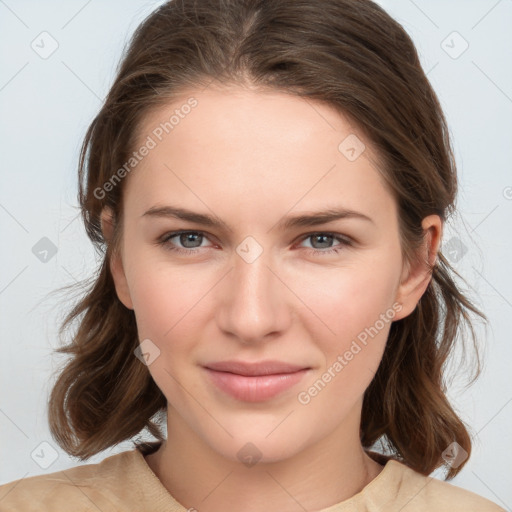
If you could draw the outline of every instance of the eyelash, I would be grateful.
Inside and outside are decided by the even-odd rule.
[[[339,235],[335,233],[325,232],[315,232],[304,235],[299,242],[302,242],[314,236],[321,235],[331,237],[341,243],[333,248],[323,249],[307,249],[308,254],[315,256],[320,255],[333,254],[341,252],[344,247],[349,247],[353,246],[353,241],[347,237]],[[170,239],[183,234],[196,234],[208,238],[206,233],[201,231],[186,231],[185,230],[168,233],[157,242],[157,244],[163,246],[165,250],[171,251],[181,255],[190,255],[198,252],[199,248],[189,249],[185,249],[173,246],[169,243]]]

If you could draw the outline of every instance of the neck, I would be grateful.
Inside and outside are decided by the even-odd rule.
[[[228,460],[213,449],[192,431],[175,410],[168,410],[168,432],[172,433],[156,452],[146,456],[147,463],[175,500],[188,508],[194,508],[202,512],[223,512],[227,509],[249,512],[296,511],[300,506],[304,510],[319,510],[347,500],[359,492],[380,473],[383,467],[367,455],[360,444],[359,435],[359,424],[360,412],[348,417],[346,422],[328,436],[286,459],[267,463],[259,462],[252,466],[247,466],[238,461]]]

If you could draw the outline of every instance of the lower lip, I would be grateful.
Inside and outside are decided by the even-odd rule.
[[[301,380],[308,370],[306,369],[292,373],[284,374],[278,374],[259,376],[246,376],[225,372],[217,371],[205,368],[210,378],[219,389],[237,399],[248,402],[261,402],[272,398],[294,386]]]

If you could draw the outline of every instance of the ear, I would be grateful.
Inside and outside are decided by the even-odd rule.
[[[109,266],[115,285],[117,295],[120,301],[129,309],[134,309],[133,306],[122,260],[122,256],[120,248],[118,250],[112,251],[110,259]],[[106,242],[110,244],[112,240],[114,231],[114,223],[112,211],[109,207],[105,207],[102,211],[100,218],[102,232]]]
[[[418,258],[411,262],[405,262],[401,277],[401,281],[397,290],[396,301],[402,305],[400,312],[395,316],[394,320],[398,320],[404,318],[413,312],[431,280],[432,276],[431,267],[435,265],[441,241],[443,224],[441,218],[437,215],[429,215],[423,219],[422,226],[424,233],[424,239],[422,244],[418,251]]]

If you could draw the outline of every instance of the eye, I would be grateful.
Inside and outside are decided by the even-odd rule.
[[[198,253],[197,249],[201,247],[201,243],[206,237],[203,232],[195,231],[180,231],[166,234],[158,243],[163,246],[166,250],[173,251],[179,254],[187,254]],[[184,244],[185,248],[176,247],[176,243]],[[176,237],[177,242],[172,242],[170,241]]]
[[[166,250],[185,255],[197,254],[200,248],[211,247],[202,245],[202,242],[208,239],[205,233],[200,231],[178,231],[176,232],[166,233],[157,243],[165,248]],[[316,232],[308,234],[302,237],[302,242],[311,239],[314,245],[320,245],[319,248],[308,249],[307,253],[314,256],[339,253],[345,248],[353,245],[353,241],[346,236],[335,233]],[[338,244],[332,247],[331,243],[336,240]],[[184,247],[176,247],[179,243]]]
[[[315,256],[318,255],[332,254],[341,252],[345,247],[349,247],[353,245],[352,240],[343,235],[332,233],[317,232],[309,234],[302,238],[302,242],[311,239],[314,245],[319,245],[322,247],[308,250],[308,253]],[[333,241],[338,241],[339,243],[333,247],[332,246],[328,247]]]

